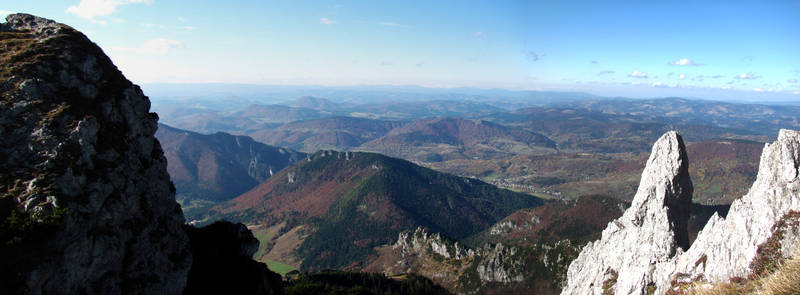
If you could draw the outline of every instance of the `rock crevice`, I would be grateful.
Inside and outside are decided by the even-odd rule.
[[[617,294],[643,293],[648,286],[654,283],[657,270],[655,265],[669,260],[688,246],[688,236],[687,225],[693,187],[688,172],[688,163],[684,144],[681,137],[675,132],[668,132],[656,141],[646,165],[638,189],[631,206],[621,217],[611,222],[603,232],[600,240],[587,244],[577,259],[569,266],[567,284],[563,290],[562,294],[601,294],[605,291],[612,290]]]
[[[599,294],[610,292],[617,294],[662,294],[670,290],[674,283],[727,281],[734,277],[747,277],[753,270],[760,248],[775,235],[775,225],[784,222],[796,222],[800,203],[800,131],[781,130],[776,141],[765,145],[761,157],[757,179],[747,194],[734,201],[725,219],[714,214],[689,248],[686,225],[691,200],[692,186],[687,170],[684,148],[679,136],[673,132],[666,133],[655,144],[632,205],[621,218],[609,223],[600,240],[590,243],[569,267],[567,283],[561,294]],[[779,255],[787,256],[800,246],[785,237],[796,237],[794,226],[784,230],[786,235],[776,240],[780,244]]]

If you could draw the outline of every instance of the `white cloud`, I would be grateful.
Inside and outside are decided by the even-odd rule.
[[[479,31],[474,33],[473,32],[472,36],[478,38],[482,38],[484,39],[488,37],[488,34],[484,33],[486,32]]]
[[[185,45],[181,42],[176,40],[172,40],[163,38],[157,38],[148,41],[143,44],[139,48],[141,52],[145,54],[160,55],[167,55],[171,49],[176,49],[185,48]]]
[[[794,91],[793,94],[798,95],[800,95],[800,91]]]
[[[330,19],[323,17],[319,19],[320,24],[329,25],[333,25],[337,22]]]
[[[182,23],[186,22],[186,19],[182,17],[178,17],[178,19],[177,17],[178,21]]]
[[[167,26],[159,24],[149,23],[142,23],[142,26],[149,28],[153,28],[166,29],[167,27]]]
[[[789,83],[795,84],[798,83],[798,80],[796,79],[790,79],[786,81]]]
[[[736,76],[735,78],[738,79],[755,79],[759,78],[759,77],[753,74],[747,73],[743,73],[741,74]]]
[[[0,16],[5,16],[13,13],[14,12],[4,10],[0,10]]]
[[[628,76],[635,78],[648,78],[648,75],[646,73],[635,70]]]
[[[108,16],[115,12],[118,6],[133,4],[152,4],[155,0],[81,0],[80,4],[69,6],[66,11],[79,17],[91,20],[99,16]]]
[[[661,81],[656,82],[651,84],[652,87],[663,88],[674,88],[678,87],[678,85],[672,84],[668,84]]]
[[[162,38],[158,38],[147,41],[138,47],[133,48],[129,47],[113,46],[109,49],[124,52],[132,52],[137,54],[162,56],[166,55],[171,51],[175,49],[180,49],[185,48],[185,45],[180,41]]]
[[[683,58],[676,61],[672,61],[668,63],[669,65],[680,66],[698,66],[703,64],[697,63],[696,63],[690,59],[686,58]]]
[[[685,79],[686,78],[686,74],[680,74],[679,77],[679,79]]]
[[[615,71],[611,70],[605,70],[598,72],[597,76],[598,75],[607,75],[616,73]]]
[[[384,26],[394,27],[411,28],[412,26],[402,24],[391,22],[380,22],[379,25]]]

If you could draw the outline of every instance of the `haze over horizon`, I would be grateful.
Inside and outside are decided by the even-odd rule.
[[[674,96],[737,101],[800,101],[800,33],[800,1],[741,2],[703,1],[670,1],[663,3],[627,3],[620,1],[559,1],[555,3],[536,3],[528,1],[480,2],[441,2],[365,3],[353,1],[315,1],[300,3],[277,1],[240,1],[220,3],[212,1],[181,2],[161,0],[39,0],[0,4],[0,15],[18,12],[30,13],[75,26],[100,45],[127,77],[136,83],[235,83],[277,85],[415,85],[438,88],[465,87],[584,92],[605,96],[650,97]]]

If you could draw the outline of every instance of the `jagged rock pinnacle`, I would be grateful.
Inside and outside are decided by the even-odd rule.
[[[750,265],[756,256],[758,247],[773,235],[772,226],[791,210],[800,211],[800,170],[800,131],[780,130],[777,140],[773,143],[765,145],[761,156],[757,178],[747,194],[733,202],[726,219],[715,215],[711,218],[689,250],[676,261],[675,274],[690,280],[702,280],[711,282],[726,281],[733,277],[745,277],[751,272]],[[792,253],[794,249],[781,249],[788,253]],[[668,279],[662,284],[667,287]],[[799,247],[795,242],[792,247]]]
[[[567,283],[561,294],[601,294],[605,291],[613,291],[617,294],[641,294],[646,292],[646,286],[654,283],[655,264],[669,260],[688,246],[688,234],[686,229],[693,188],[688,172],[688,163],[682,137],[672,130],[659,138],[654,145],[641,179],[640,184],[631,206],[620,218],[611,222],[603,232],[601,239],[586,246],[579,256],[569,267]]]

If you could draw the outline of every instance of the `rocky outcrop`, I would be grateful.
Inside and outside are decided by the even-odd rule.
[[[418,227],[414,232],[401,232],[398,236],[398,240],[392,247],[401,251],[403,257],[422,254],[429,251],[448,259],[457,259],[470,258],[475,255],[474,251],[465,247],[457,242],[454,242],[442,237],[440,233],[431,233],[426,229],[422,227]]]
[[[734,201],[726,218],[722,218],[717,215],[713,216],[698,236],[691,248],[677,260],[672,275],[681,280],[706,281],[713,282],[726,281],[733,277],[745,277],[752,271],[751,265],[756,257],[760,245],[766,242],[774,233],[774,227],[783,217],[791,212],[800,210],[800,170],[800,131],[781,130],[776,141],[765,145],[761,157],[757,179],[746,195]],[[786,239],[781,250],[787,256],[798,246],[796,242]],[[665,280],[659,286],[660,291],[668,288],[669,280]]]
[[[518,253],[518,248],[505,246],[502,244],[497,244],[493,246],[487,245],[479,252],[483,259],[478,264],[476,270],[482,282],[495,282],[504,283],[519,282],[523,281],[522,268],[523,261],[514,255]]]
[[[687,227],[693,187],[689,176],[685,147],[680,135],[673,131],[660,137],[654,145],[641,179],[638,189],[631,206],[621,217],[611,222],[603,232],[600,240],[588,244],[569,267],[567,283],[561,294],[601,294],[608,291],[612,291],[617,294],[636,294],[645,293],[656,281],[657,265],[670,260],[688,246],[688,234]]]
[[[669,133],[657,142],[642,178],[642,183],[633,204],[620,219],[609,224],[601,240],[591,243],[570,266],[568,273],[568,283],[562,294],[582,294],[610,292],[617,294],[664,294],[676,284],[686,284],[690,282],[724,282],[736,277],[746,277],[764,265],[764,259],[780,259],[794,253],[800,245],[797,241],[800,216],[800,132],[781,129],[777,141],[765,145],[761,157],[757,179],[747,194],[733,202],[725,219],[714,213],[689,249],[684,254],[680,236],[685,233],[680,224],[684,209],[683,202],[663,202],[675,195],[675,189],[690,194],[688,175],[682,172],[676,174],[687,180],[652,186],[652,171],[676,171],[674,161],[651,161],[658,156],[657,150],[664,150],[662,141]],[[623,239],[630,236],[638,237],[643,239]],[[644,186],[646,197],[640,198]],[[654,208],[657,215],[650,214]]]
[[[281,276],[269,270],[266,264],[255,261],[251,258],[258,248],[259,242],[249,230],[242,223],[218,222],[201,228],[196,228],[192,226],[186,226],[187,232],[191,241],[192,254],[194,259],[184,295],[197,294],[282,294],[281,285]]]
[[[0,27],[0,131],[0,161],[4,171],[0,177],[0,271],[0,293],[69,294],[177,294],[183,291],[191,262],[191,256],[187,236],[182,228],[184,218],[175,200],[161,147],[154,136],[157,126],[157,115],[149,112],[150,103],[139,87],[127,80],[97,45],[71,27],[26,14],[11,14]]]

